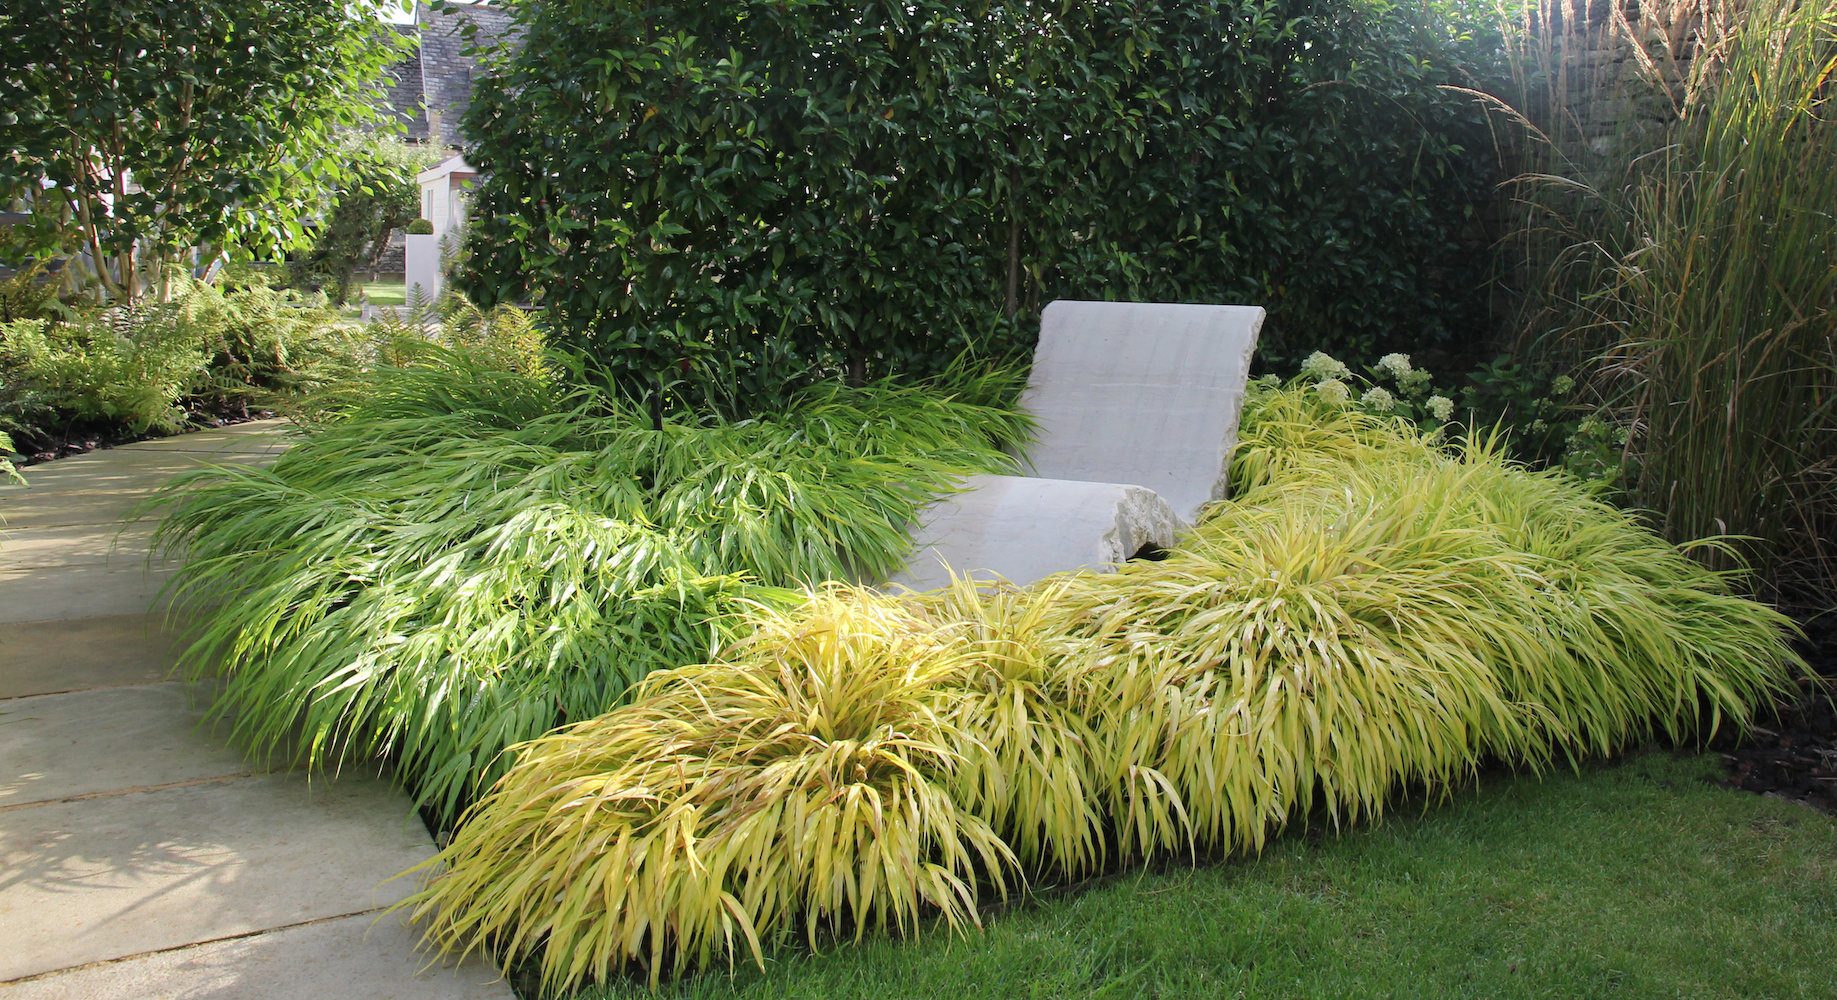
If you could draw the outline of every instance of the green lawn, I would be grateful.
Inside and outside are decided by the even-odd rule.
[[[383,306],[400,306],[406,304],[405,291],[405,284],[401,282],[377,282],[373,283],[363,283],[358,285],[369,304]]]
[[[986,931],[966,939],[938,933],[913,943],[888,940],[831,948],[822,956],[782,948],[763,977],[751,967],[666,985],[663,995],[704,998],[1078,998],[1123,997],[1829,998],[1837,993],[1837,821],[1798,805],[1714,787],[1715,757],[1648,752],[1579,775],[1495,776],[1428,809],[1403,805],[1382,822],[1323,838],[1288,836],[1254,859],[1118,877],[1097,888],[1026,906],[985,921]],[[582,993],[591,998],[647,996],[641,982]]]

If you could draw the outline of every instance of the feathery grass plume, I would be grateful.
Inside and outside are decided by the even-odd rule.
[[[739,940],[762,965],[761,940],[784,937],[801,915],[804,932],[919,931],[922,907],[934,907],[953,928],[978,922],[972,880],[984,876],[1000,887],[1014,856],[984,818],[954,804],[947,787],[960,750],[976,742],[941,705],[943,692],[957,688],[969,645],[936,629],[888,597],[839,589],[813,595],[794,615],[759,607],[760,629],[725,662],[650,675],[633,704],[553,733],[521,749],[517,767],[470,813],[438,860],[445,868],[404,905],[427,922],[427,936],[449,950],[488,948],[508,958],[538,955],[545,983],[562,990],[636,960],[648,965],[654,985],[662,972],[732,955]]]
[[[1588,80],[1578,55],[1594,18],[1561,17],[1564,3],[1542,0],[1522,8],[1542,18],[1507,36],[1524,83],[1514,101],[1523,109],[1525,173],[1517,181],[1518,233],[1528,283],[1517,320],[1519,356],[1586,370],[1583,391],[1629,433],[1622,441],[1632,500],[1652,510],[1658,533],[1679,543],[1714,533],[1740,537],[1695,553],[1714,568],[1754,564],[1756,585],[1789,598],[1817,597],[1837,582],[1837,341],[1837,229],[1830,216],[1837,199],[1837,8],[1827,0],[1760,0],[1738,4],[1658,2],[1606,6],[1608,35],[1620,35],[1629,60],[1587,60],[1587,72],[1633,77],[1612,102],[1588,99],[1605,81]],[[1628,119],[1618,131],[1574,117],[1604,110]],[[1640,103],[1661,113],[1629,112]]]
[[[188,553],[170,588],[181,603],[216,608],[186,662],[194,668],[222,660],[229,675],[216,708],[234,718],[236,735],[261,747],[277,747],[303,722],[313,762],[347,753],[396,756],[411,788],[449,818],[508,767],[503,749],[613,707],[630,685],[654,669],[704,661],[749,627],[736,617],[738,597],[775,601],[773,588],[893,570],[909,544],[903,528],[917,507],[967,473],[1013,469],[995,442],[1025,440],[1029,424],[1014,412],[960,402],[935,389],[822,386],[803,393],[793,411],[770,419],[651,427],[648,419],[593,389],[563,389],[543,374],[514,373],[466,349],[430,348],[422,364],[377,371],[343,417],[314,430],[269,469],[215,468],[177,478],[148,508],[163,515],[157,544]]]

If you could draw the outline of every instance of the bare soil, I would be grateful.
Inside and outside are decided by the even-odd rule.
[[[1807,635],[1797,646],[1809,669],[1797,679],[1797,697],[1774,706],[1772,713],[1763,713],[1747,736],[1711,744],[1727,764],[1725,786],[1794,801],[1837,816],[1837,707],[1832,700],[1837,691],[1837,613],[1800,621]]]

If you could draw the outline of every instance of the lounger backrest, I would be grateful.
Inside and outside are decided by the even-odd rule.
[[[1039,441],[1029,452],[1033,474],[1042,478],[1137,485],[1154,490],[1190,523],[1206,502],[1223,498],[1251,361],[1265,313],[1261,307],[1059,300],[1046,306],[1032,374],[1021,404],[1041,423]]]

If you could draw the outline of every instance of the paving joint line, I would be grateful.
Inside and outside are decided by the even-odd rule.
[[[135,960],[161,954],[197,948],[212,944],[249,938],[266,934],[386,911],[389,906],[376,906],[366,909],[233,934],[106,959],[99,960],[7,980],[0,980],[0,987],[12,986],[86,970]]]
[[[172,676],[162,680],[129,682],[110,684],[98,684],[72,688],[13,695],[0,695],[0,702],[17,701],[31,698],[141,687],[154,687],[172,684],[182,684],[187,685],[209,683],[223,678],[206,678],[201,680],[180,676]]]
[[[40,807],[155,792],[214,784],[284,772],[241,771],[237,773],[119,789],[92,792],[46,800],[0,805],[0,814]]]

